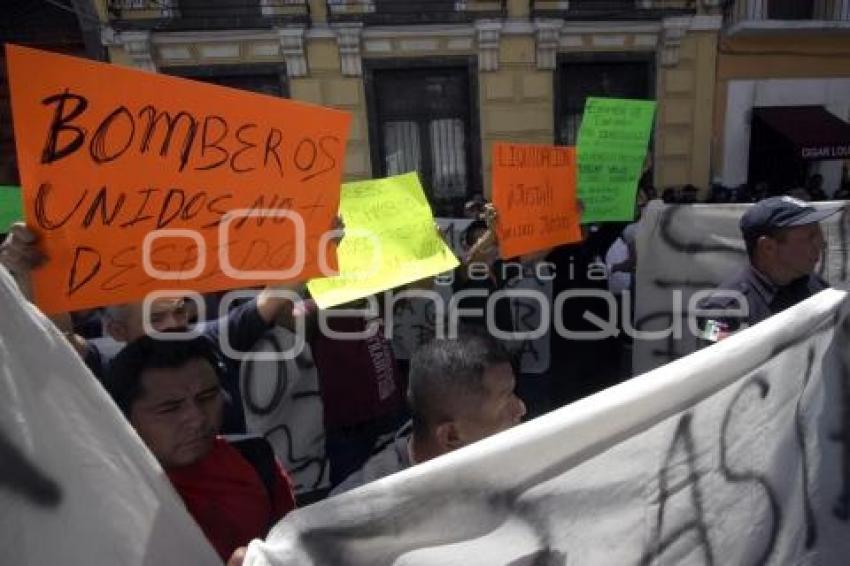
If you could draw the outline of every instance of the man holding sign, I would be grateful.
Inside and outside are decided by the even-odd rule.
[[[338,248],[340,273],[337,277],[310,280],[308,288],[316,304],[325,311],[317,314],[327,330],[315,333],[310,342],[317,364],[323,403],[327,453],[330,464],[331,485],[337,485],[367,460],[377,436],[396,429],[397,415],[402,406],[400,378],[392,350],[383,333],[379,313],[365,308],[356,310],[367,297],[450,270],[458,264],[457,259],[438,234],[432,212],[415,172],[387,178],[345,184],[342,188],[340,212],[346,227],[346,236]],[[339,306],[345,310],[337,314],[332,308]]]
[[[151,331],[185,327],[188,319],[182,300],[187,294],[263,284],[269,281],[299,281],[336,268],[335,241],[326,234],[336,219],[345,142],[350,118],[346,113],[186,80],[7,45],[11,96],[27,226],[18,226],[2,251],[0,261],[28,280],[32,266],[32,299],[45,313],[56,314],[85,308],[116,305],[110,325],[118,340],[131,341]],[[266,288],[257,299],[229,312],[228,317],[198,330],[217,345],[226,330],[232,350],[246,351],[293,302],[276,289]],[[238,394],[238,361],[229,358],[225,387],[234,398],[225,420],[229,433],[245,429]],[[69,338],[97,373],[102,360],[91,344],[72,334],[66,314],[63,318]],[[151,297],[149,313],[143,313],[142,298]]]
[[[486,217],[489,228],[470,249],[470,257],[461,274],[464,289],[486,289],[487,295],[480,303],[483,307],[495,293],[506,289],[511,271],[526,274],[525,265],[539,261],[558,245],[580,241],[582,237],[580,225],[581,210],[576,197],[576,170],[574,148],[537,145],[498,143],[493,145],[493,205],[487,208]],[[514,332],[514,323],[504,324],[506,300],[497,300],[494,310],[496,320],[484,320],[489,331]],[[497,245],[502,262],[493,257],[487,258],[486,249]],[[483,261],[487,266],[488,278],[474,276]],[[507,317],[514,318],[509,311]]]
[[[201,323],[193,331],[203,336],[220,352],[222,327],[226,325],[230,347],[240,351],[248,351],[278,319],[292,311],[293,301],[274,287],[266,287],[256,298],[229,311],[225,317]],[[147,309],[142,301],[107,307],[105,330],[109,336],[122,344],[132,342],[146,335],[148,329],[158,333],[178,330],[186,331],[190,321],[185,297],[180,295],[165,295],[151,301]],[[0,246],[0,263],[12,273],[23,290],[29,289],[30,278],[50,263],[37,246],[37,237],[20,222],[12,226],[8,238]],[[222,433],[244,433],[245,425],[239,388],[239,361],[223,356],[225,369],[221,385],[226,392]],[[73,330],[69,314],[62,313],[51,316],[55,323],[61,329],[95,376],[102,380],[111,357],[93,342],[82,337]]]

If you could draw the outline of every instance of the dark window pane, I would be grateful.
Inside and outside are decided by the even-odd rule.
[[[282,65],[228,65],[189,67],[174,67],[161,69],[163,73],[232,88],[283,98],[288,98],[285,69]]]
[[[805,19],[811,19],[814,14],[814,0],[769,0],[768,9],[768,19],[796,20]]]
[[[433,194],[437,199],[446,200],[464,200],[467,192],[467,177],[465,153],[465,135],[463,121],[458,119],[443,119],[430,122],[430,132],[433,168],[432,183]]]
[[[461,116],[468,112],[468,101],[469,97],[468,82],[465,71],[433,69],[415,69],[407,71],[376,71],[376,89],[382,119],[397,116],[442,117]]]
[[[456,2],[453,0],[429,0],[425,1],[405,0],[375,0],[375,11],[380,13],[407,14],[414,12],[434,12],[451,13],[456,10]]]
[[[259,17],[261,13],[259,0],[180,0],[176,3],[179,8],[181,16],[188,19],[218,19],[250,16],[251,17]]]
[[[586,98],[591,97],[604,97],[646,99],[651,97],[650,72],[649,62],[628,61],[626,62],[572,62],[564,63],[559,66],[560,114],[558,120],[556,136],[559,144],[572,145],[576,143]]]
[[[471,139],[470,97],[468,69],[462,67],[448,68],[429,68],[415,69],[377,69],[372,72],[372,85],[369,90],[375,114],[369,118],[375,121],[381,139],[373,144],[373,151],[381,152],[373,162],[382,169],[374,172],[376,177],[417,171],[430,202],[438,215],[458,214],[472,189],[471,158]]]
[[[634,0],[571,0],[569,3],[569,10],[595,10],[599,11],[606,10],[620,10],[624,11],[633,9],[637,6]]]
[[[384,159],[387,177],[420,169],[421,155],[418,128],[417,123],[410,121],[395,121],[384,123],[383,131],[385,150]]]
[[[285,96],[282,86],[280,76],[274,75],[213,75],[205,77],[195,77],[193,79],[219,85],[279,97]]]

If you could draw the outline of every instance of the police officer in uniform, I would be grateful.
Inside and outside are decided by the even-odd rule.
[[[753,205],[741,218],[740,227],[749,259],[743,270],[721,284],[713,295],[700,302],[699,309],[717,311],[699,321],[700,339],[708,343],[716,342],[741,328],[753,325],[815,294],[829,286],[814,271],[823,251],[824,239],[819,223],[839,209],[816,209],[805,202],[788,196],[767,198]]]

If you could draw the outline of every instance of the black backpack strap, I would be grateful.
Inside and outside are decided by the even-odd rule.
[[[243,457],[250,463],[257,473],[261,480],[265,488],[271,504],[274,508],[274,500],[275,488],[277,481],[277,464],[274,453],[270,445],[266,439],[262,437],[249,437],[237,440],[229,440],[229,443],[240,452]]]

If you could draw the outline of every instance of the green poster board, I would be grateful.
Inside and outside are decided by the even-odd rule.
[[[8,231],[10,225],[23,219],[22,200],[20,187],[10,186],[0,186],[0,233],[4,233]]]
[[[637,186],[646,156],[656,105],[655,101],[589,97],[586,103],[577,143],[578,175],[578,194],[584,205],[582,222],[633,221]]]

